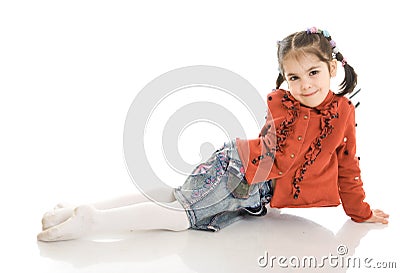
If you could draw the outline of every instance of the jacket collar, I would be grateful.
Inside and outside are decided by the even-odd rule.
[[[330,106],[335,96],[335,94],[330,90],[327,95],[323,102],[319,105],[315,107],[313,107],[317,110],[323,110]]]

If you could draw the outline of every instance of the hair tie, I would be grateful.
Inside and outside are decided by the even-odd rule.
[[[336,47],[335,46],[332,50],[334,54],[338,54],[339,52],[338,48]]]
[[[327,30],[323,30],[319,29],[316,27],[312,27],[307,29],[307,34],[322,34],[330,43],[332,48],[336,47],[336,45],[335,41],[332,40],[330,34]]]
[[[329,38],[330,36],[329,32],[327,30],[323,30],[322,33],[323,34],[325,38]]]
[[[307,34],[313,34],[318,33],[318,29],[316,27],[312,27],[307,29]]]
[[[333,40],[332,39],[328,31],[326,30],[322,30],[315,27],[312,27],[307,29],[307,34],[322,34],[329,42],[332,49],[333,55],[334,53],[334,58],[336,58],[336,55],[339,54],[339,51],[336,46],[336,42]],[[343,67],[347,64],[347,60],[343,58],[341,62]]]
[[[329,38],[330,36],[329,32],[327,30],[323,30],[319,29],[318,28],[314,26],[315,27],[308,28],[307,30],[307,34],[314,34],[319,33],[323,34],[324,37]]]

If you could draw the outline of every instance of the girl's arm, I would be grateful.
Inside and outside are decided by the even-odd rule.
[[[359,159],[356,154],[355,110],[353,105],[350,105],[350,109],[346,124],[345,122],[346,129],[344,133],[343,143],[337,148],[338,162],[338,176],[339,192],[345,212],[356,222],[367,222],[388,223],[387,218],[389,215],[380,210],[371,210],[369,204],[364,201],[365,195],[361,178],[359,164]]]

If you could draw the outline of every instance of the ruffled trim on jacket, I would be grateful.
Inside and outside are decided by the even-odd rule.
[[[314,163],[321,151],[323,140],[332,133],[334,127],[331,123],[334,119],[339,117],[338,112],[338,102],[332,98],[331,100],[314,108],[321,116],[321,131],[320,133],[311,144],[305,155],[305,161],[295,172],[293,179],[293,199],[298,199],[300,192],[300,185],[305,173],[307,172],[308,167]],[[288,91],[284,91],[285,93],[281,101],[283,107],[287,110],[287,114],[285,118],[276,129],[276,146],[274,150],[277,152],[283,153],[287,138],[291,135],[294,130],[297,119],[298,120],[300,108],[300,104]],[[253,159],[253,165],[259,160],[264,159],[264,156]],[[268,132],[262,132],[264,136]]]

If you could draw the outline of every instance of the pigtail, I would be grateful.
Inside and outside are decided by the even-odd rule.
[[[328,40],[330,45],[332,49],[332,54],[335,59],[342,64],[343,67],[345,72],[345,76],[343,81],[342,82],[339,86],[339,91],[338,95],[342,96],[350,93],[353,91],[357,84],[357,75],[354,70],[353,67],[348,64],[347,61],[339,51],[336,46],[336,42],[332,40],[332,38],[328,31],[324,30],[320,30],[315,28],[312,28],[307,30],[307,34],[317,33],[322,36],[326,38],[326,40]]]
[[[344,69],[345,75],[344,79],[340,85],[339,86],[339,91],[341,91],[337,94],[341,96],[351,93],[353,91],[357,84],[357,75],[353,67],[348,64],[346,60],[340,52],[335,52],[335,50],[334,49],[334,53],[338,62],[341,62]]]
[[[282,74],[283,73],[279,73],[278,77],[276,81],[276,89],[279,89],[282,84],[285,80]]]

